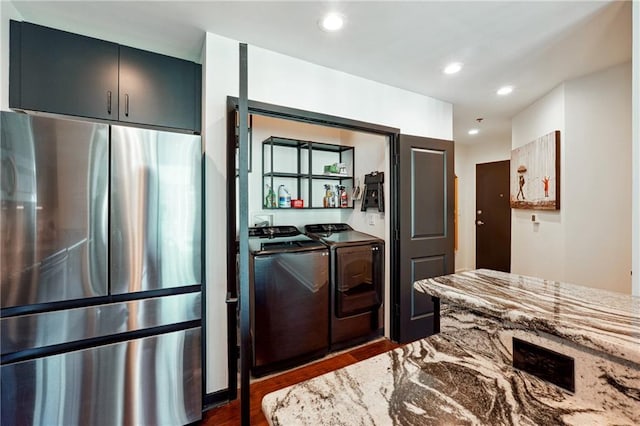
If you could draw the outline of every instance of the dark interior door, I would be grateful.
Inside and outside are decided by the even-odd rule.
[[[484,268],[502,271],[510,273],[511,227],[511,211],[509,201],[509,186],[510,160],[480,164],[476,164],[476,268]]]
[[[414,290],[413,283],[417,280],[454,273],[454,143],[450,141],[404,135],[400,135],[395,145],[395,162],[392,182],[394,195],[392,225],[395,232],[392,260],[393,305],[395,309],[394,334],[393,339],[402,343],[412,341],[439,332],[439,312],[438,301],[432,297]]]

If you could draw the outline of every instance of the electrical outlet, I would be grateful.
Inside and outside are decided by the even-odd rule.
[[[253,225],[251,226],[272,226],[273,224],[273,215],[271,214],[254,214],[253,217]]]
[[[370,226],[375,226],[376,221],[375,219],[375,215],[370,213],[368,222]]]

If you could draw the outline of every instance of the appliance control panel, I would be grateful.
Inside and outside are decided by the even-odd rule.
[[[269,238],[284,237],[288,237],[295,236],[301,234],[299,230],[294,226],[267,226],[263,227],[249,227],[249,237]]]

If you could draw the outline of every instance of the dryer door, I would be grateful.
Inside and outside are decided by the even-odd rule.
[[[382,297],[382,288],[384,253],[384,245],[375,243],[359,246],[336,248],[335,273],[336,316],[340,318],[358,314],[376,309],[381,305]]]

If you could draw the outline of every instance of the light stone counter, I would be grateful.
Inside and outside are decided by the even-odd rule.
[[[626,355],[633,349],[633,337],[637,326],[629,315],[637,305],[637,300],[626,301],[613,293],[605,294],[616,303],[595,303],[599,299],[580,298],[580,287],[485,271],[476,271],[419,282],[415,285],[429,294],[438,294],[442,299],[441,333],[333,372],[269,394],[263,399],[263,410],[271,425],[448,425],[457,424],[492,425],[640,425],[640,365]],[[575,358],[575,394],[512,367],[512,337],[521,339]],[[585,325],[586,340],[579,338],[579,322]],[[534,310],[540,310],[542,320],[535,321]],[[571,315],[570,321],[560,318],[563,314]],[[508,291],[512,291],[514,299],[510,300]],[[623,311],[616,314],[616,306]]]
[[[628,295],[581,286],[483,269],[419,281],[415,282],[415,288],[430,295],[438,297],[450,305],[471,309],[478,313],[518,324],[529,330],[544,332],[611,355],[640,364],[640,298]]]

